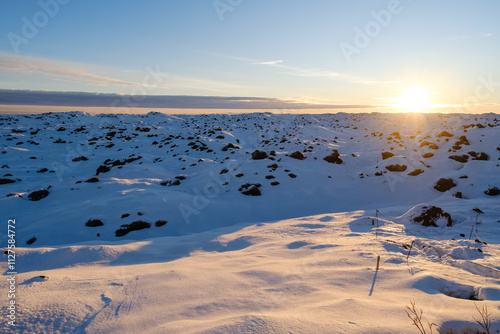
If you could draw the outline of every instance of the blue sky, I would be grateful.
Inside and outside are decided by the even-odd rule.
[[[419,86],[428,91],[430,102],[443,105],[461,105],[469,101],[493,108],[500,103],[500,20],[500,1],[440,1],[394,0],[384,1],[270,0],[144,1],[42,0],[38,1],[3,1],[0,13],[0,89],[34,90],[157,95],[183,95],[261,97],[295,100],[301,102],[334,104],[392,104],[408,87]]]

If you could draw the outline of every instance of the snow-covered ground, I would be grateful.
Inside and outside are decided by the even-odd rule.
[[[475,306],[487,305],[493,320],[492,334],[500,330],[500,196],[494,196],[500,185],[500,116],[493,114],[478,115],[400,114],[348,114],[296,115],[267,113],[204,115],[95,115],[73,112],[23,116],[0,116],[0,207],[7,231],[7,219],[16,220],[17,326],[13,332],[33,333],[418,333],[404,311],[411,301],[424,310],[423,319],[455,333],[480,329],[472,317],[478,315]],[[446,217],[434,220],[439,227],[423,226],[413,220],[435,205],[451,216],[451,228]],[[5,232],[0,233],[0,241],[4,249],[9,242]],[[4,317],[0,332],[12,331]],[[1,280],[0,291],[8,291],[7,280]],[[0,267],[7,274],[7,254]],[[264,159],[253,159],[259,150]]]

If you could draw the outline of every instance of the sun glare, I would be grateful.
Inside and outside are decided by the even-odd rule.
[[[417,112],[422,111],[430,107],[430,103],[429,99],[430,93],[426,90],[420,87],[414,86],[405,90],[398,100],[398,107],[407,111],[413,112]]]

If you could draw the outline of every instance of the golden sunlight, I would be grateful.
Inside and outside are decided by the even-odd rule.
[[[398,103],[397,106],[402,109],[412,112],[418,112],[431,107],[429,98],[430,94],[427,90],[417,86],[413,86],[403,91],[402,95],[397,99]]]

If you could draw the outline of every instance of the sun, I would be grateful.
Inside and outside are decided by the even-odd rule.
[[[412,112],[417,112],[422,111],[430,107],[430,102],[429,98],[430,94],[427,90],[417,86],[413,86],[403,91],[402,95],[398,99],[398,107],[405,110]]]

